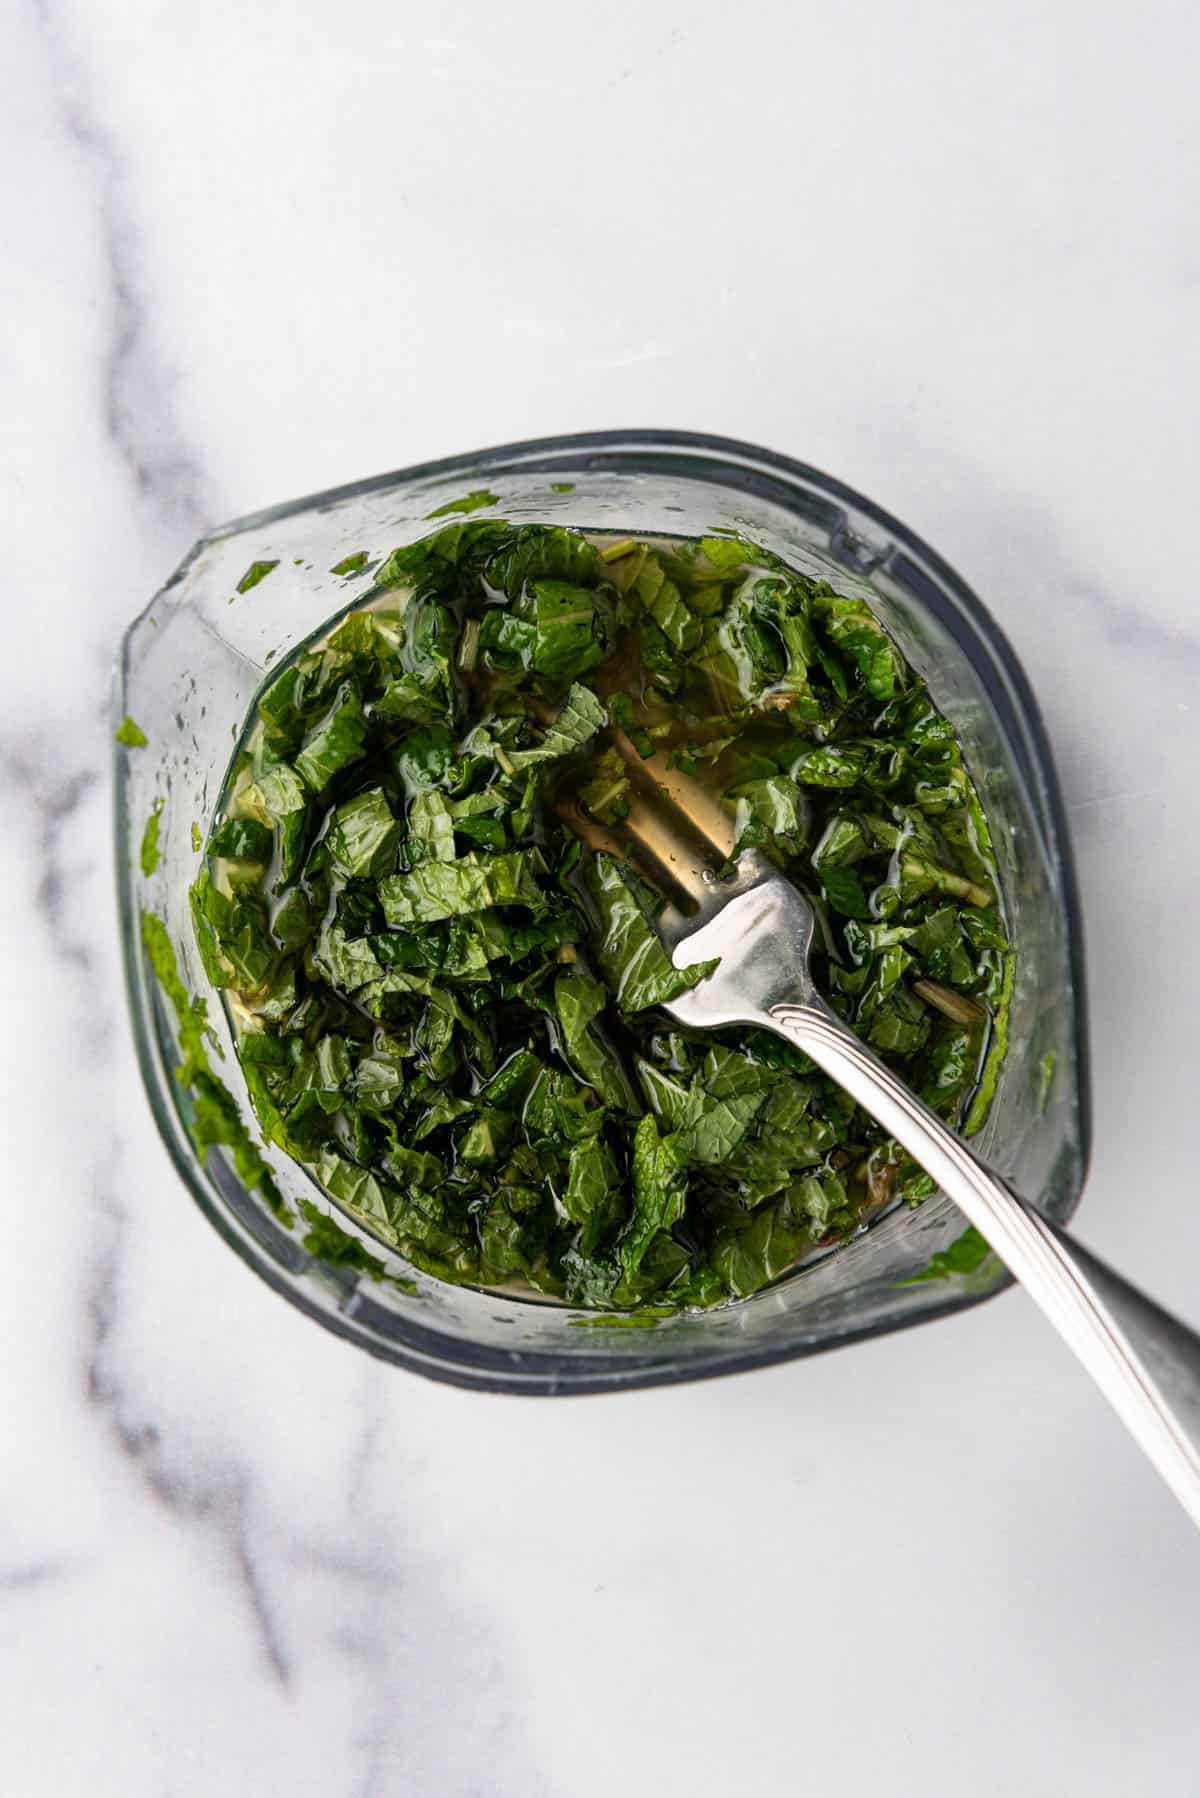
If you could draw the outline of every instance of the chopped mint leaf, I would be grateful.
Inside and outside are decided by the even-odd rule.
[[[235,815],[224,820],[213,833],[209,845],[209,853],[214,856],[264,863],[270,859],[273,842],[271,828],[251,817]]]
[[[850,919],[862,920],[869,919],[871,915],[868,897],[860,877],[851,867],[823,867],[821,875],[821,892],[827,903],[838,913]]]
[[[581,748],[603,727],[606,721],[605,708],[588,687],[575,682],[569,690],[561,709],[547,729],[541,742],[531,749],[508,751],[507,760],[510,771],[520,771],[540,763],[553,762]]]
[[[488,664],[500,670],[514,672],[521,669],[560,681],[573,681],[602,662],[610,650],[613,631],[613,611],[603,591],[555,579],[529,581],[510,609],[492,608],[482,618],[478,642]]]
[[[316,727],[305,737],[303,745],[295,760],[296,772],[311,792],[322,792],[334,776],[362,755],[366,732],[366,724],[361,701],[353,687],[347,684],[339,689],[333,705]]]
[[[382,788],[375,787],[348,800],[334,812],[331,825],[324,841],[335,867],[347,875],[360,878],[382,875],[393,867],[402,832],[394,817]]]
[[[601,921],[601,930],[593,950],[621,1011],[632,1014],[663,1003],[694,987],[717,967],[715,960],[696,964],[682,970],[675,967],[644,910],[636,890],[613,857],[601,853],[590,860],[586,875],[590,893]]]
[[[634,1136],[632,1153],[633,1185],[633,1214],[622,1238],[620,1252],[622,1268],[627,1275],[636,1273],[655,1235],[669,1229],[683,1214],[686,1183],[678,1150],[672,1139],[660,1137],[654,1117],[648,1113],[641,1118]]]
[[[430,859],[406,874],[395,875],[379,882],[378,895],[387,922],[392,926],[420,922],[426,923],[488,911],[497,906],[524,906],[536,911],[546,903],[536,876],[545,868],[537,850],[486,855],[468,854],[453,862]]]

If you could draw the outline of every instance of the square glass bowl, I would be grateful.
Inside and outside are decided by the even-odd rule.
[[[650,536],[736,530],[841,591],[867,597],[958,732],[991,824],[1016,964],[1007,1055],[977,1148],[1025,1197],[1062,1223],[1079,1199],[1088,1155],[1088,1098],[1080,926],[1065,820],[1046,737],[1027,680],[1001,632],[972,592],[928,547],[878,507],[816,470],[741,443],[681,433],[631,430],[535,441],[448,459],[303,499],[229,524],[201,540],[124,636],[116,675],[115,718],[134,717],[149,743],[115,752],[116,862],[127,981],[141,1074],[158,1127],[187,1190],[242,1260],[299,1309],[379,1357],[433,1377],[478,1389],[545,1394],[611,1390],[700,1378],[765,1365],[943,1315],[997,1292],[1009,1277],[992,1256],[971,1272],[912,1282],[964,1229],[963,1218],[941,1194],[883,1217],[852,1242],[746,1300],[629,1329],[602,1314],[443,1284],[414,1270],[335,1210],[294,1162],[272,1150],[267,1157],[289,1206],[316,1201],[384,1261],[403,1286],[321,1260],[306,1249],[302,1222],[289,1229],[239,1176],[228,1149],[199,1150],[193,1102],[179,1079],[178,1022],[144,956],[140,915],[149,909],[166,923],[187,995],[204,999],[225,1059],[212,1063],[255,1129],[222,1001],[206,980],[192,937],[187,891],[200,867],[192,824],[205,833],[245,718],[272,666],[370,586],[330,572],[343,558],[365,549],[374,558],[439,528],[436,509],[482,489],[495,500],[473,515]],[[140,854],[145,821],[161,802],[159,865],[145,876]],[[262,583],[239,595],[237,584],[254,562],[276,563]]]

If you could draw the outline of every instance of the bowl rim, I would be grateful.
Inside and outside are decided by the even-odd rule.
[[[1061,895],[1065,917],[1073,1033],[1075,1129],[1079,1168],[1078,1186],[1056,1213],[1061,1221],[1074,1213],[1086,1182],[1092,1147],[1091,1077],[1082,914],[1069,826],[1049,736],[1029,679],[1001,627],[973,589],[942,556],[890,511],[813,465],[737,438],[671,429],[633,428],[524,439],[410,465],[240,515],[204,534],[123,632],[111,686],[114,725],[126,714],[126,669],[133,636],[161,598],[181,582],[204,546],[306,512],[403,487],[435,486],[452,477],[551,471],[567,464],[579,472],[615,472],[663,456],[673,463],[653,471],[725,484],[796,511],[797,487],[807,487],[881,529],[906,561],[906,579],[921,586],[928,609],[945,619],[947,610],[934,582],[950,592],[968,618],[1001,679],[987,688],[1049,826],[1046,847]],[[161,1138],[184,1184],[218,1233],[267,1284],[302,1312],[378,1359],[466,1389],[537,1396],[610,1392],[709,1379],[774,1365],[945,1318],[984,1302],[1015,1283],[1007,1271],[986,1291],[955,1290],[917,1314],[842,1326],[829,1338],[641,1362],[631,1355],[593,1354],[566,1364],[555,1349],[502,1349],[406,1320],[406,1341],[386,1343],[355,1325],[366,1304],[350,1309],[360,1278],[349,1270],[325,1270],[321,1286],[292,1280],[236,1211],[215,1201],[174,1104],[153,1019],[156,1000],[142,950],[132,875],[131,817],[126,798],[128,751],[115,743],[113,788],[115,867],[126,995],[143,1086]],[[297,1271],[312,1260],[295,1244]]]

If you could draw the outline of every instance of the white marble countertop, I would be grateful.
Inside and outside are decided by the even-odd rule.
[[[282,1793],[327,1798],[611,1798],[612,1793],[1008,1795],[1174,1793],[1195,1789],[1200,1542],[1033,1308],[1016,1292],[962,1318],[808,1362],[693,1388],[545,1404],[463,1394],[376,1365],[293,1312],[239,1266],[187,1200],[153,1132],[134,1068],[117,964],[108,842],[107,670],[120,629],[207,523],[334,482],[493,441],[599,426],[672,425],[747,437],[827,468],[899,514],[954,562],[994,609],[1034,677],[1058,752],[1081,867],[1091,968],[1097,1142],[1079,1233],[1194,1323],[1200,1323],[1196,1015],[1200,968],[1189,933],[1200,876],[1195,794],[1200,631],[1195,596],[1200,238],[1195,213],[1197,12],[1172,0],[1132,9],[1061,0],[718,4],[446,5],[18,0],[6,25],[2,479],[7,639],[0,718],[6,1288],[0,1505],[0,1720],[5,1790],[19,1798]]]

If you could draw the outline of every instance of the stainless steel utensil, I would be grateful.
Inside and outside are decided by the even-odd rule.
[[[633,803],[618,831],[605,832],[569,807],[563,815],[596,848],[634,855],[673,896],[657,923],[678,968],[719,957],[715,972],[663,1009],[688,1027],[708,1030],[739,1023],[771,1030],[807,1054],[889,1132],[935,1180],[984,1236],[1078,1357],[1196,1524],[1200,1524],[1200,1338],[1021,1199],[836,1016],[816,990],[808,967],[816,920],[812,906],[769,860],[754,852],[742,854],[731,877],[719,878],[716,869],[733,848],[732,822],[708,793],[657,756],[644,761],[621,731],[612,734],[633,775]]]

